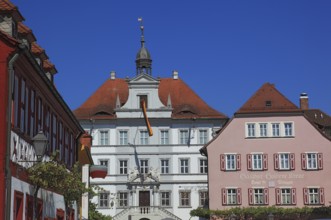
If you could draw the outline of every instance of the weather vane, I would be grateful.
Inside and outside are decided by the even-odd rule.
[[[142,34],[143,37],[144,35],[144,30],[143,21],[142,17],[139,17],[138,20],[139,23],[140,21],[140,27]]]

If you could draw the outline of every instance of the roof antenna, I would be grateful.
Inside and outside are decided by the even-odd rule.
[[[145,40],[144,39],[144,30],[143,21],[142,17],[139,17],[138,20],[139,23],[140,21],[141,38],[141,47],[144,47]]]

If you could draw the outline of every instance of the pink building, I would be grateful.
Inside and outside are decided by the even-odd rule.
[[[266,83],[236,112],[234,116],[212,141],[201,149],[201,153],[208,157],[209,208],[213,210],[230,208],[239,206],[243,207],[254,206],[267,206],[300,207],[314,205],[331,205],[331,151],[330,132],[331,118],[320,110],[308,110],[308,95],[302,94],[300,98],[300,109],[276,89],[273,84]]]

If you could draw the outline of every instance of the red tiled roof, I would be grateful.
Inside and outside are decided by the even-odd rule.
[[[318,125],[324,127],[331,127],[331,117],[322,111],[318,109],[310,109],[308,110],[304,110],[304,114],[306,115],[309,120]]]
[[[48,58],[47,54],[46,54],[44,49],[41,47],[35,42],[34,41],[31,45],[31,51],[34,55],[38,56],[43,60],[49,59]]]
[[[47,59],[48,60],[43,60],[43,68],[53,74],[57,73],[57,71],[54,64],[52,63]]]
[[[180,79],[175,80],[170,78],[160,79],[159,90],[159,95],[161,102],[165,105],[167,105],[169,95],[170,95],[171,103],[173,108],[172,117],[175,118],[190,118],[194,117],[199,118],[227,118],[225,115],[213,109],[209,106],[188,86]],[[127,100],[129,91],[127,81],[123,79],[117,79],[113,80],[109,79],[77,109],[73,112],[78,119],[103,118],[101,119],[112,118],[116,118],[116,114],[114,110],[116,105],[117,95],[121,102],[121,106],[123,106]]]
[[[28,41],[31,43],[37,40],[36,39],[36,38],[32,32],[33,31],[21,22],[19,22],[18,25],[18,32],[19,34],[27,36]]]
[[[23,16],[22,16],[17,7],[8,0],[0,0],[0,13],[3,12],[7,13],[9,12],[13,13],[13,16],[18,20],[16,21],[20,21],[24,20]]]
[[[290,101],[282,94],[275,88],[274,84],[266,83],[260,88],[260,89],[256,91],[254,95],[234,114],[251,113],[264,113],[291,112],[300,112],[301,110],[294,104]]]

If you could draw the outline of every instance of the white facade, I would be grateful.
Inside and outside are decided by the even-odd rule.
[[[201,119],[193,117],[188,119],[175,119],[171,117],[173,109],[169,100],[168,106],[164,106],[159,98],[158,91],[159,81],[144,73],[128,81],[129,95],[127,102],[121,107],[117,106],[115,119],[103,120],[99,119],[91,120],[80,120],[82,127],[87,131],[91,132],[93,143],[91,153],[95,164],[108,165],[108,176],[104,179],[91,179],[91,185],[99,185],[104,191],[92,200],[98,204],[98,211],[104,214],[113,216],[115,220],[134,219],[167,219],[186,220],[190,218],[189,212],[193,209],[207,205],[207,163],[206,158],[200,155],[199,149],[212,138],[213,132],[221,127],[224,120],[217,118]],[[141,96],[147,97],[147,113],[153,132],[153,136],[149,137],[140,104]]]

